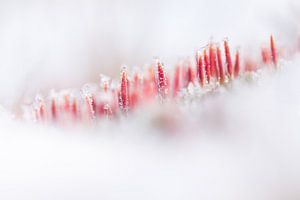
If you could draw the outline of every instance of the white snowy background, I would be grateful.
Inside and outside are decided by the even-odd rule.
[[[154,56],[159,56],[170,68],[181,58],[194,55],[196,49],[206,44],[212,38],[219,42],[225,37],[229,38],[233,49],[240,46],[243,55],[258,53],[262,44],[268,44],[269,35],[274,34],[279,46],[296,46],[299,29],[300,4],[295,0],[259,0],[247,1],[187,0],[183,1],[157,0],[84,0],[42,0],[36,1],[0,0],[0,102],[1,106],[0,127],[0,199],[156,199],[300,199],[300,94],[299,70],[300,60],[298,54],[286,61],[281,59],[282,69],[278,72],[265,72],[260,81],[252,85],[236,84],[230,92],[224,92],[199,104],[196,109],[191,109],[171,118],[170,126],[166,127],[161,123],[173,108],[148,108],[118,123],[108,122],[96,127],[77,127],[65,130],[59,127],[43,126],[12,119],[10,112],[17,110],[24,98],[52,88],[78,87],[88,81],[97,81],[99,72],[118,77],[121,64],[140,67],[152,62]]]

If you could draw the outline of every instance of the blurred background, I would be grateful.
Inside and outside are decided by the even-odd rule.
[[[219,94],[183,110],[178,118],[174,113],[179,106],[146,106],[131,117],[118,121],[100,122],[98,126],[77,127],[66,130],[62,127],[46,126],[12,120],[9,112],[2,115],[4,108],[8,110],[20,106],[26,97],[33,99],[36,93],[60,88],[80,87],[87,82],[98,81],[100,72],[118,78],[121,65],[125,64],[130,67],[142,67],[153,62],[153,57],[160,57],[169,69],[180,59],[194,56],[196,50],[207,44],[210,40],[221,41],[228,36],[232,49],[240,47],[242,56],[259,52],[261,45],[268,45],[270,34],[273,34],[279,47],[295,46],[299,35],[300,4],[297,0],[143,0],[0,0],[0,199],[11,200],[56,199],[71,200],[78,199],[145,200],[149,199],[176,200],[222,199],[265,200],[298,200],[300,196],[299,188],[300,182],[300,123],[299,53],[289,60],[280,60],[281,69],[273,73],[267,73],[258,81],[251,85],[238,80],[231,90],[220,89]],[[171,118],[170,125],[173,130],[169,132],[163,125],[164,115]]]
[[[17,103],[26,95],[31,96],[40,91],[47,90],[52,88],[57,89],[68,87],[77,87],[88,81],[97,81],[101,72],[118,78],[120,66],[124,64],[130,67],[140,67],[153,62],[153,57],[160,57],[168,67],[172,67],[179,59],[194,56],[195,50],[204,46],[211,40],[220,41],[226,37],[230,39],[233,48],[254,46],[258,47],[263,41],[268,43],[268,38],[271,33],[282,41],[286,38],[295,38],[298,34],[299,3],[295,0],[281,0],[269,1],[253,0],[249,1],[235,0],[222,1],[218,0],[178,0],[172,1],[164,0],[43,0],[0,0],[0,83],[1,87],[0,104],[11,107]]]

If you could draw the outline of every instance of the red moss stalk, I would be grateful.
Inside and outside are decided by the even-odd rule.
[[[219,47],[217,47],[217,60],[219,72],[220,82],[222,84],[226,83],[225,82],[225,74],[223,66],[222,56],[221,51]]]
[[[188,72],[187,74],[187,68],[184,66],[183,66],[181,71],[182,71],[181,75],[182,73],[182,77],[183,87],[187,87],[188,83],[187,81],[188,77],[187,79]]]
[[[155,72],[153,66],[151,66],[148,68],[148,72],[147,75],[144,80],[143,87],[143,96],[142,94],[143,101],[149,100],[153,98],[157,93],[157,84],[155,76]]]
[[[98,115],[97,114],[97,103],[96,99],[94,95],[92,95],[91,98],[91,102],[92,108],[94,112],[94,116]]]
[[[265,48],[262,48],[261,52],[262,58],[263,63],[266,64],[270,64],[271,62],[272,57],[270,52],[269,49]]]
[[[239,50],[237,50],[235,58],[234,73],[234,77],[238,77],[240,72],[240,55]]]
[[[137,90],[140,88],[140,77],[138,73],[136,72],[134,75],[134,89]]]
[[[195,82],[195,71],[194,70],[191,62],[189,62],[188,69],[188,77],[187,75],[188,79],[188,85],[190,83],[194,84]]]
[[[88,110],[88,114],[90,118],[90,119],[94,119],[95,117],[95,112],[93,104],[93,100],[92,97],[91,97],[87,95],[86,96],[85,98]]]
[[[70,109],[70,96],[69,95],[65,95],[64,98],[64,108],[67,113]]]
[[[125,69],[123,69],[121,73],[121,80],[120,97],[120,101],[121,105],[120,105],[123,112],[128,112],[129,106],[129,87],[128,89],[129,84],[127,83],[129,83],[127,73]]]
[[[158,87],[159,95],[163,98],[165,98],[167,95],[167,81],[165,71],[163,66],[158,60],[157,64],[158,70]]]
[[[204,87],[205,85],[205,80],[206,82],[205,77],[205,73],[203,65],[203,59],[201,54],[199,54],[198,65],[198,76],[200,83],[201,87]]]
[[[72,103],[72,108],[71,106],[72,110],[72,114],[74,119],[77,119],[78,117],[78,104],[76,99],[74,99]]]
[[[271,34],[270,38],[270,42],[271,54],[273,63],[276,67],[278,64],[278,54],[275,42],[273,37]]]
[[[204,50],[204,63],[206,75],[207,82],[210,83],[211,77],[210,66],[209,59],[205,48]]]
[[[218,80],[218,68],[215,66],[217,66],[216,55],[215,49],[213,45],[214,44],[210,44],[209,49],[210,65],[211,71],[211,75],[217,78]]]
[[[53,98],[52,97],[51,104],[51,111],[52,119],[55,120],[57,119],[57,109],[56,100]]]
[[[140,91],[139,93],[140,85],[140,78],[138,73],[135,73],[134,76],[134,84],[133,82],[134,87],[132,92],[130,96],[130,107],[132,108],[136,107],[136,106],[139,102],[140,97],[139,95]]]
[[[173,96],[176,97],[178,92],[179,92],[180,88],[180,66],[179,64],[176,68],[174,78],[174,91]]]
[[[46,114],[47,116],[46,110],[46,106],[45,102],[41,96],[37,95],[35,99],[36,102],[35,103],[34,107],[35,119],[38,121],[45,121],[46,119]]]
[[[44,102],[40,103],[38,111],[39,118],[41,121],[45,121],[46,119],[46,108],[44,103],[42,103]]]
[[[229,45],[227,40],[225,40],[224,43],[225,57],[226,59],[227,71],[230,79],[233,79],[233,66],[231,56]]]

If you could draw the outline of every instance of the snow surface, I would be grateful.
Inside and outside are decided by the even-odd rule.
[[[15,119],[9,112],[19,106],[22,99],[43,90],[81,85],[85,82],[98,78],[95,74],[102,72],[114,73],[122,63],[140,66],[158,55],[170,66],[181,56],[193,55],[194,50],[207,42],[212,35],[217,41],[228,35],[233,45],[241,45],[243,50],[256,48],[273,33],[281,46],[292,46],[298,34],[299,7],[296,1],[235,1],[166,1],[124,1],[119,0],[107,1],[13,1],[0,1],[0,56],[1,88],[0,102],[1,106],[0,125],[0,199],[173,199],[300,199],[300,170],[300,112],[299,55],[281,61],[280,71],[263,71],[257,82],[246,84],[242,81],[234,84],[230,90],[225,90],[200,102],[193,102],[187,106],[149,106],[134,113],[129,118],[116,122],[106,122],[102,124],[69,128],[39,125]],[[174,115],[174,110],[178,111],[179,115]]]

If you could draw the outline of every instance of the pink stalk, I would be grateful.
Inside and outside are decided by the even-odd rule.
[[[39,113],[39,118],[41,121],[45,121],[46,119],[46,111],[45,104],[42,102],[39,106],[38,115]]]
[[[235,59],[234,72],[234,77],[238,77],[240,72],[240,57],[239,50],[237,50]]]
[[[202,55],[199,55],[198,66],[198,75],[201,87],[204,87],[205,85],[205,73],[203,65],[203,60]]]
[[[91,102],[92,108],[94,112],[94,116],[98,115],[97,114],[97,103],[96,99],[94,95],[91,95]]]
[[[78,115],[78,104],[76,99],[74,99],[72,103],[72,114],[75,119],[77,119]]]
[[[217,47],[217,57],[219,73],[220,79],[220,83],[223,84],[225,83],[225,73],[224,71],[222,58],[221,51],[219,47]]]
[[[227,40],[225,40],[224,43],[225,55],[227,67],[227,71],[230,79],[233,79],[233,65],[232,63],[230,50],[229,45]]]
[[[278,54],[275,42],[273,37],[271,34],[270,39],[270,44],[272,59],[274,65],[277,66],[278,64]]]
[[[216,54],[215,50],[212,43],[211,45],[210,43],[209,48],[209,53],[210,61],[211,75],[217,78],[218,78],[218,68],[216,67],[217,63],[216,58]]]
[[[64,110],[68,112],[70,109],[70,96],[69,95],[65,95],[64,98],[65,102],[64,106]]]
[[[157,85],[156,81],[155,74],[153,67],[154,66],[152,66],[148,68],[148,72],[147,75],[144,80],[143,93],[143,100],[146,101],[153,99],[153,98],[157,93]]]
[[[52,97],[51,104],[51,111],[52,119],[55,120],[57,119],[57,109],[56,100],[53,98]]]
[[[188,85],[190,83],[194,84],[195,82],[195,73],[192,65],[190,61],[188,67],[188,72],[187,76],[188,80]]]
[[[188,79],[187,75],[188,77],[188,72],[186,71],[188,71],[186,67],[184,65],[181,69],[182,74],[181,72],[182,76],[183,87],[187,87],[188,85],[188,81],[187,81]]]
[[[128,113],[129,105],[129,90],[128,86],[129,83],[127,74],[126,69],[123,69],[121,73],[121,82],[120,95],[120,99],[121,107],[122,111],[126,113],[127,111]]]
[[[167,81],[165,71],[163,65],[158,60],[157,64],[158,74],[158,90],[161,97],[164,98],[166,97],[168,92],[167,89]]]
[[[261,52],[262,58],[264,64],[270,64],[271,62],[272,57],[270,52],[269,49],[265,48],[262,48]]]
[[[93,100],[92,97],[91,97],[87,95],[86,95],[85,99],[87,104],[88,112],[88,116],[89,114],[90,119],[94,119],[95,117],[95,112],[93,104]]]
[[[176,97],[178,92],[179,92],[180,88],[180,66],[179,64],[176,68],[174,78],[174,91],[173,96]]]
[[[210,66],[209,59],[205,48],[204,51],[204,63],[206,75],[206,78],[209,85],[211,78]]]
[[[139,93],[140,85],[140,78],[138,73],[135,73],[134,76],[134,84],[133,82],[134,87],[132,92],[130,96],[131,101],[130,102],[130,107],[134,108],[135,107],[136,107],[139,102],[140,96],[139,98],[140,94],[139,96],[140,91]]]

